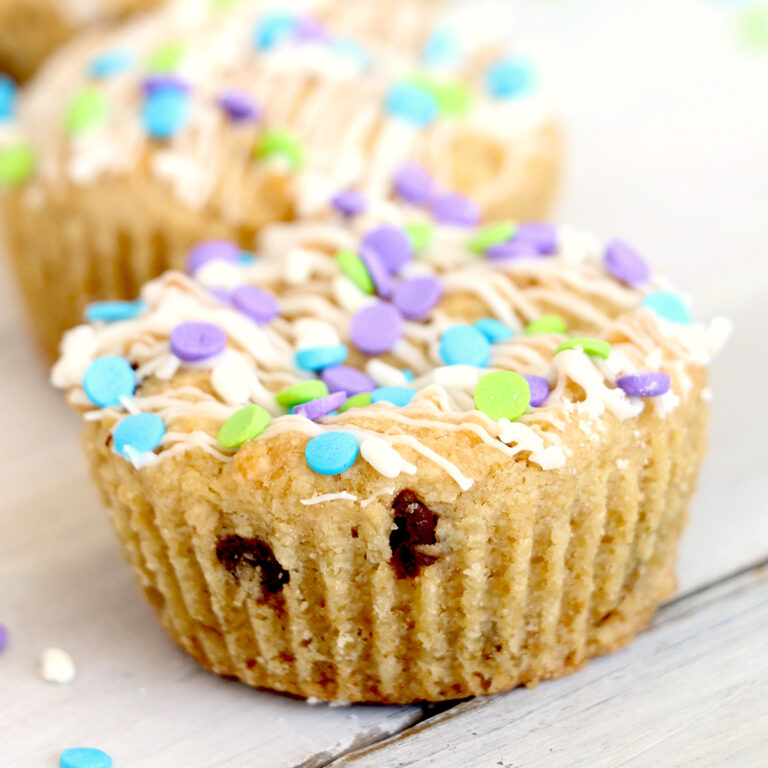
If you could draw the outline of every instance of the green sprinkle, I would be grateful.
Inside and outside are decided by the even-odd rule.
[[[147,68],[150,73],[155,74],[166,74],[174,72],[177,70],[186,54],[186,45],[179,41],[166,44],[154,50],[147,61]]]
[[[581,337],[567,340],[559,345],[556,350],[556,353],[571,349],[581,349],[587,354],[591,356],[596,356],[605,359],[609,357],[611,346],[608,342],[593,338]]]
[[[268,412],[257,404],[251,404],[234,413],[222,426],[217,437],[218,442],[226,448],[239,448],[243,443],[255,439],[266,427],[269,423],[271,418]]]
[[[217,10],[227,10],[234,6],[234,5],[237,0],[212,0],[213,7]]]
[[[290,408],[310,401],[318,398],[327,396],[329,392],[325,383],[319,380],[308,380],[284,389],[276,394],[276,399],[279,405],[285,408]]]
[[[367,392],[363,392],[355,395],[347,399],[345,403],[338,409],[340,413],[346,412],[347,410],[366,407],[371,404],[371,393]]]
[[[31,176],[34,170],[36,161],[34,152],[30,145],[25,143],[20,143],[0,148],[0,185],[7,187],[12,187],[23,183]]]
[[[756,48],[763,48],[768,47],[768,7],[762,6],[754,6],[746,9],[742,12],[740,20],[740,27],[741,37],[748,46]]]
[[[65,117],[65,129],[70,134],[75,134],[95,127],[105,121],[109,111],[109,106],[107,98],[101,90],[94,88],[83,88],[72,98],[68,105]]]
[[[411,241],[412,246],[417,251],[425,248],[431,243],[434,232],[433,228],[427,221],[415,221],[404,224],[404,228]]]
[[[283,157],[287,160],[292,170],[297,171],[303,167],[305,162],[304,149],[299,139],[290,132],[283,129],[267,129],[258,142],[254,152],[256,157],[261,158]]]
[[[510,221],[505,221],[483,227],[476,232],[468,241],[467,246],[470,251],[477,253],[483,253],[489,248],[495,245],[509,241],[515,233],[516,229],[516,225]]]
[[[408,78],[405,82],[427,91],[434,99],[440,115],[444,117],[459,117],[464,115],[469,111],[470,99],[468,88],[458,80],[444,79],[438,79],[422,73]]]
[[[509,371],[495,371],[482,377],[475,388],[474,399],[476,408],[495,420],[505,418],[511,421],[516,419],[527,411],[530,403],[530,388],[526,379],[520,374]]]
[[[372,279],[365,265],[358,255],[352,251],[346,250],[341,250],[336,255],[337,264],[343,273],[363,292],[369,294],[375,294],[375,289]]]
[[[541,333],[555,333],[562,334],[567,332],[567,326],[565,322],[559,315],[549,314],[540,316],[540,317],[528,324],[525,330],[525,335],[528,336]]]

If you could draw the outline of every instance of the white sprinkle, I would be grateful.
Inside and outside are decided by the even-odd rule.
[[[334,346],[340,344],[340,339],[338,333],[330,323],[312,318],[301,318],[294,323],[294,330],[296,337],[296,349],[304,349],[321,346]]]
[[[367,462],[382,475],[388,478],[395,478],[403,471],[413,475],[416,471],[416,467],[403,459],[398,452],[383,439],[371,436],[364,439],[360,445],[360,453]]]
[[[393,386],[408,386],[409,382],[404,373],[399,369],[377,358],[373,358],[366,363],[365,372],[375,381],[377,385],[382,387]]]
[[[332,288],[333,297],[342,308],[348,312],[354,312],[367,305],[376,301],[376,298],[360,290],[349,278],[344,275],[336,275],[333,279]]]
[[[432,372],[432,382],[448,389],[458,389],[466,391],[473,391],[482,376],[482,372],[478,368],[469,365],[457,364],[458,365],[443,366],[435,368]]]
[[[208,262],[201,267],[195,274],[195,278],[203,285],[210,288],[223,288],[234,289],[243,283],[243,273],[242,268],[235,264],[229,263],[225,261],[216,259]]]
[[[307,282],[312,274],[313,264],[316,257],[315,253],[303,248],[297,247],[289,250],[283,263],[283,276],[287,284],[292,285],[301,285]]]
[[[72,682],[75,678],[76,672],[74,661],[68,653],[58,648],[48,648],[42,652],[39,661],[40,673],[42,678],[48,682],[58,684],[64,684]]]
[[[218,395],[229,405],[234,406],[246,403],[249,399],[250,394],[249,371],[247,367],[239,356],[226,354],[211,371],[211,384]]]

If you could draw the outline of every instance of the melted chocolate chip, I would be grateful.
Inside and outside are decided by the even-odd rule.
[[[395,570],[397,578],[412,578],[418,575],[421,567],[430,565],[437,561],[437,556],[427,554],[418,550],[418,546],[436,544],[436,528],[438,516],[427,507],[414,491],[405,488],[393,499],[394,521],[396,528],[390,533],[390,545],[392,552],[390,563]]]
[[[219,540],[216,550],[217,558],[228,571],[237,579],[239,567],[246,566],[259,569],[261,574],[261,584],[264,591],[273,595],[279,593],[290,578],[289,572],[282,567],[276,558],[270,546],[258,538],[247,538],[236,535],[229,535]]]

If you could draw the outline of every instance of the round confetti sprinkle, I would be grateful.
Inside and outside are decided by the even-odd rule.
[[[566,350],[580,349],[588,355],[607,359],[610,353],[610,344],[603,340],[585,337],[579,337],[570,339],[561,343],[556,349],[556,354]]]
[[[9,635],[8,629],[4,623],[0,622],[0,653],[7,646]]]
[[[473,326],[458,324],[448,328],[443,334],[440,340],[439,349],[440,357],[446,365],[462,364],[480,367],[486,366],[489,362],[491,349],[489,342],[482,332]]]
[[[265,131],[257,143],[255,150],[255,156],[264,159],[273,159],[278,158],[286,162],[289,168],[294,171],[301,170],[305,162],[305,155],[303,146],[299,139],[286,129],[271,128]]]
[[[438,106],[434,95],[421,86],[405,81],[392,84],[387,92],[385,101],[387,110],[390,115],[397,117],[419,127],[427,126],[437,118],[438,112]]]
[[[424,221],[412,221],[403,226],[410,240],[414,250],[419,251],[427,247],[432,242],[434,231],[432,225]]]
[[[269,322],[279,315],[279,305],[276,298],[266,290],[252,285],[239,286],[232,294],[232,302],[236,308],[258,323],[265,324]]]
[[[505,418],[512,421],[518,418],[526,412],[531,400],[531,392],[527,380],[519,374],[511,371],[495,371],[482,377],[475,388],[474,399],[476,408],[495,420]]]
[[[225,91],[219,95],[218,100],[219,106],[233,123],[251,123],[259,121],[262,113],[260,107],[252,97],[245,93],[234,91]]]
[[[97,88],[83,88],[71,99],[67,107],[65,118],[65,128],[68,133],[74,134],[95,128],[106,120],[109,110],[109,105],[105,94]]]
[[[312,470],[319,474],[326,475],[338,475],[350,468],[356,462],[359,452],[358,442],[352,433],[344,431],[332,431],[323,433],[309,440],[305,449],[305,459]]]
[[[177,90],[184,93],[188,93],[190,86],[188,82],[173,74],[161,74],[149,76],[142,81],[142,89],[145,95],[152,95],[160,92],[164,90]]]
[[[284,408],[289,409],[315,399],[324,397],[329,394],[328,389],[325,383],[319,380],[308,380],[295,385],[290,386],[277,393],[275,397],[278,404]]]
[[[114,356],[100,357],[90,363],[84,374],[83,383],[83,389],[88,397],[95,405],[104,408],[120,405],[121,398],[132,396],[135,390],[136,381],[134,372],[129,363],[121,357]]]
[[[445,28],[437,28],[431,34],[422,53],[422,61],[428,67],[444,67],[454,65],[461,59],[463,54],[461,40],[453,30]]]
[[[92,748],[79,747],[66,749],[61,753],[59,764],[60,768],[112,768],[113,762],[111,757],[100,749]]]
[[[390,225],[384,225],[368,231],[361,241],[361,249],[370,249],[376,253],[391,273],[397,273],[413,258],[413,247],[407,232],[398,227]]]
[[[222,446],[229,449],[239,448],[243,444],[256,438],[267,427],[271,418],[268,412],[259,405],[251,404],[239,410],[227,419],[218,432],[217,439]]]
[[[447,80],[433,80],[426,87],[433,95],[436,101],[439,114],[445,117],[459,117],[464,115],[468,112],[470,104],[469,92],[465,85],[457,80],[451,79]]]
[[[353,189],[347,189],[339,192],[331,198],[331,203],[334,208],[345,217],[352,217],[363,213],[367,208],[367,201],[364,195]]]
[[[150,56],[147,65],[147,70],[152,73],[158,74],[165,73],[171,73],[178,69],[186,54],[187,49],[185,44],[179,41],[175,41],[163,45],[155,49]]]
[[[338,366],[345,361],[348,355],[348,350],[345,345],[339,344],[340,345],[318,346],[298,350],[295,355],[295,361],[298,368],[309,371],[319,371],[330,366]]]
[[[133,301],[127,301],[113,300],[94,302],[87,307],[85,314],[86,319],[89,323],[102,322],[107,322],[107,323],[132,319],[140,315],[147,310],[147,303],[140,299]]]
[[[273,10],[262,14],[255,27],[253,41],[257,50],[264,51],[271,49],[285,42],[294,36],[297,26],[297,21],[295,16],[285,11]]]
[[[671,379],[669,375],[663,372],[643,372],[621,376],[616,379],[616,385],[621,389],[629,396],[642,398],[659,396],[664,394],[669,391],[671,383]]]
[[[351,367],[340,365],[335,365],[323,369],[321,377],[331,393],[343,391],[352,397],[359,394],[368,393],[374,389],[376,385],[372,378],[363,372]]]
[[[371,403],[386,402],[402,407],[408,405],[416,394],[415,390],[409,388],[396,386],[390,386],[386,387],[375,388],[371,394]]]
[[[515,234],[515,240],[533,245],[541,255],[549,255],[555,252],[558,246],[558,239],[557,228],[550,224],[544,223],[531,222],[518,225]]]
[[[324,397],[315,399],[303,404],[296,406],[293,410],[295,414],[303,416],[313,421],[331,413],[343,405],[347,399],[346,392],[340,391],[328,395]]]
[[[552,314],[545,314],[530,322],[525,329],[525,335],[528,336],[541,333],[550,333],[563,334],[567,332],[567,325],[564,319],[558,315]]]
[[[175,88],[160,88],[149,93],[145,99],[142,111],[142,121],[147,134],[153,138],[162,140],[170,138],[178,134],[187,124],[190,112],[189,96],[186,91]]]
[[[319,20],[311,16],[302,16],[297,19],[296,27],[293,36],[296,41],[300,43],[313,43],[326,42],[329,38],[328,32]]]
[[[531,375],[525,375],[524,377],[529,386],[530,392],[530,407],[540,407],[546,400],[550,391],[549,383],[547,379],[541,376]]]
[[[389,271],[380,257],[377,252],[364,245],[360,249],[359,256],[372,280],[376,294],[384,298],[389,298],[393,290],[393,283]]]
[[[7,76],[0,74],[0,121],[10,120],[15,116],[17,99],[17,87],[13,80]]]
[[[410,319],[420,319],[429,313],[439,302],[443,291],[441,281],[433,276],[424,276],[404,280],[395,287],[393,298],[394,303],[404,317]]]
[[[605,268],[614,278],[631,287],[636,287],[645,283],[650,279],[651,274],[647,263],[629,246],[620,240],[613,240],[607,244],[603,256],[603,263]]]
[[[89,75],[94,78],[100,79],[114,76],[122,73],[132,68],[135,63],[135,58],[132,52],[125,50],[109,51],[94,58],[89,62],[88,69]]]
[[[224,261],[233,264],[237,264],[241,253],[239,247],[233,242],[222,240],[211,240],[200,243],[188,252],[186,267],[188,273],[193,275],[206,264],[213,261]]]
[[[216,324],[202,322],[185,322],[176,326],[170,334],[170,351],[181,360],[187,362],[195,362],[211,358],[219,354],[227,347],[227,336],[224,330]]]
[[[516,238],[510,241],[496,244],[489,247],[486,252],[487,259],[494,261],[502,261],[522,259],[538,258],[542,255],[534,244]]]
[[[660,317],[670,322],[681,324],[689,324],[693,321],[689,310],[679,294],[668,290],[659,290],[647,294],[643,300],[642,306],[650,310]]]
[[[513,338],[514,334],[510,328],[499,321],[492,318],[484,318],[474,322],[474,327],[478,329],[486,338],[492,344],[508,341]]]
[[[520,60],[504,59],[493,65],[488,71],[486,77],[486,85],[489,92],[495,97],[501,99],[508,99],[517,97],[530,90],[534,83],[534,75],[532,69],[527,63]]]
[[[393,187],[398,196],[404,200],[415,205],[426,203],[433,193],[435,185],[434,180],[430,173],[421,166],[409,163],[400,167],[394,176]]]
[[[349,398],[338,410],[341,413],[345,412],[351,409],[359,408],[363,408],[371,404],[371,392],[363,392]]]
[[[476,204],[464,196],[454,193],[443,193],[433,196],[430,203],[430,210],[437,221],[447,224],[458,226],[474,226],[480,221],[480,209]]]
[[[157,415],[149,413],[131,414],[117,424],[113,434],[113,442],[114,450],[119,454],[130,460],[133,454],[144,454],[154,451],[161,443],[166,430],[163,422]]]
[[[350,326],[350,337],[355,346],[363,353],[369,355],[379,355],[391,350],[402,335],[404,328],[402,316],[395,308],[382,302],[378,302],[359,309],[352,318]]]
[[[515,235],[516,227],[513,222],[505,221],[483,227],[473,234],[467,242],[467,246],[469,250],[475,253],[483,253],[491,247],[507,242]]]
[[[13,187],[23,183],[29,179],[34,171],[36,160],[34,151],[28,143],[19,143],[0,147],[0,185],[7,187]]]
[[[336,255],[336,260],[339,267],[344,274],[363,292],[369,294],[374,294],[375,290],[372,278],[361,258],[354,252],[347,250],[341,250]]]

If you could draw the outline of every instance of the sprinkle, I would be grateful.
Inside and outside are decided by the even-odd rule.
[[[524,377],[528,383],[530,391],[530,407],[540,407],[546,400],[550,391],[549,383],[547,379],[541,376],[533,375],[525,375]]]
[[[76,134],[96,127],[105,121],[109,112],[109,105],[105,94],[99,89],[87,87],[77,92],[68,104],[65,117],[65,129],[70,134]]]
[[[339,192],[331,198],[331,203],[334,208],[345,217],[352,217],[363,213],[367,208],[367,201],[364,195],[353,189],[347,189]]]
[[[541,255],[549,255],[555,252],[558,246],[558,236],[556,227],[550,224],[530,222],[518,225],[515,234],[515,239],[535,246],[538,251]]]
[[[186,269],[189,274],[193,275],[205,265],[213,261],[224,261],[233,264],[237,264],[240,254],[240,249],[236,244],[230,241],[222,240],[209,240],[201,243],[189,251],[187,258]]]
[[[235,355],[223,354],[211,370],[211,376],[210,383],[215,393],[227,404],[233,406],[240,406],[250,401],[251,393],[251,384],[253,380],[253,372],[241,356]]]
[[[463,54],[461,41],[454,31],[446,28],[436,28],[431,34],[422,53],[422,61],[428,67],[442,67],[454,65],[460,60]]]
[[[302,382],[298,384],[287,387],[277,393],[275,397],[278,404],[284,408],[289,409],[315,399],[326,397],[329,393],[326,385],[323,381],[313,379]]]
[[[360,248],[359,255],[373,283],[376,294],[384,298],[388,298],[391,296],[393,289],[392,279],[389,271],[377,252],[371,248],[364,245]]]
[[[671,379],[669,374],[661,372],[645,372],[626,375],[616,378],[616,385],[625,392],[628,396],[644,398],[649,397],[654,397],[662,395],[669,391],[671,383]]]
[[[424,221],[412,221],[403,226],[410,240],[414,250],[419,251],[427,247],[431,242],[433,238],[434,232],[432,225]]]
[[[136,381],[134,372],[129,363],[121,357],[112,356],[98,358],[91,362],[85,372],[83,380],[83,389],[90,400],[96,405],[103,408],[111,407],[120,405],[121,398],[132,396],[135,390]]]
[[[156,74],[165,73],[169,73],[177,70],[186,54],[186,45],[181,42],[171,42],[155,49],[151,55],[147,63],[147,68],[149,72]]]
[[[190,86],[188,82],[173,74],[160,74],[156,75],[152,75],[144,79],[141,84],[142,90],[145,96],[155,94],[164,90],[177,90],[185,93],[189,92]]]
[[[276,298],[266,290],[253,285],[242,285],[233,292],[232,300],[235,307],[256,322],[262,324],[268,323],[279,315],[280,309]]]
[[[5,75],[0,74],[0,121],[10,120],[15,116],[17,99],[17,86],[11,78]]]
[[[195,362],[211,358],[219,354],[227,347],[227,334],[220,326],[205,322],[185,322],[175,326],[170,335],[170,348],[172,353],[181,360],[187,362]]]
[[[492,66],[488,71],[486,77],[486,86],[491,95],[500,99],[508,99],[520,96],[532,87],[535,79],[533,71],[529,65],[521,60],[503,59]]]
[[[304,148],[299,139],[286,129],[270,128],[262,134],[255,148],[254,153],[257,158],[268,159],[279,158],[285,161],[290,169],[294,171],[301,170],[305,162]]]
[[[259,405],[251,404],[233,413],[222,426],[218,432],[217,439],[222,446],[229,449],[239,448],[244,443],[255,439],[267,426],[271,419],[269,413]]]
[[[651,276],[650,270],[646,262],[627,244],[618,240],[613,240],[607,244],[603,256],[603,263],[605,268],[614,278],[631,287],[636,287],[647,282]]]
[[[298,368],[308,371],[319,371],[330,366],[338,366],[345,361],[348,355],[348,348],[342,344],[337,345],[311,347],[298,350],[295,354],[295,361]]]
[[[351,409],[362,408],[366,407],[371,404],[371,400],[372,400],[370,392],[363,392],[349,398],[338,410],[341,413],[345,412]]]
[[[474,323],[474,327],[478,329],[486,338],[492,344],[508,341],[514,337],[514,334],[509,327],[499,321],[492,318],[482,318]]]
[[[133,53],[127,50],[113,50],[95,57],[89,62],[88,69],[89,75],[94,78],[99,79],[110,77],[120,74],[132,68],[135,63],[135,57]]]
[[[446,365],[461,364],[483,367],[489,363],[491,347],[489,342],[482,332],[470,325],[457,324],[448,328],[441,337],[439,347],[439,353],[442,360]]]
[[[9,634],[7,626],[0,621],[0,653],[7,646]]]
[[[394,303],[404,317],[410,319],[420,319],[429,313],[440,301],[443,291],[441,281],[433,276],[424,276],[404,280],[395,287],[393,298]]]
[[[396,478],[403,469],[403,460],[399,453],[387,442],[379,437],[372,436],[364,439],[360,445],[360,453],[365,461],[369,464],[381,475],[388,478]]]
[[[377,355],[389,351],[401,337],[404,329],[403,319],[399,312],[392,306],[383,302],[377,302],[360,308],[351,319],[350,330],[350,338],[357,348],[366,355]]]
[[[375,294],[375,289],[371,276],[362,260],[354,251],[342,250],[336,254],[336,260],[340,270],[363,292],[369,294]]]
[[[479,222],[481,213],[478,206],[466,197],[453,193],[441,193],[432,197],[430,204],[430,210],[437,221],[447,224],[458,226],[474,226]]]
[[[394,176],[393,187],[398,196],[404,200],[415,205],[426,203],[433,193],[435,185],[432,175],[421,166],[410,163],[400,167]]]
[[[431,378],[434,383],[447,389],[456,389],[472,391],[483,374],[483,370],[472,365],[454,364],[456,365],[439,366],[434,368],[431,373]]]
[[[85,317],[88,323],[103,322],[108,323],[133,319],[143,313],[147,310],[147,303],[140,299],[133,301],[128,301],[112,300],[96,302],[92,303],[86,308]]]
[[[262,112],[260,106],[256,103],[254,99],[247,94],[240,92],[228,90],[220,94],[218,98],[218,105],[225,113],[232,123],[251,123],[258,122],[261,118]]]
[[[475,388],[474,399],[476,408],[495,420],[505,418],[512,422],[526,412],[530,404],[531,394],[528,382],[524,377],[517,373],[509,371],[495,371],[482,377]]]
[[[473,234],[467,242],[467,246],[469,250],[475,253],[483,253],[493,246],[509,241],[515,235],[516,229],[516,225],[510,221],[504,221],[483,227]]]
[[[680,295],[673,291],[665,290],[657,290],[646,295],[642,302],[642,306],[650,310],[660,317],[672,323],[685,324],[691,324],[692,318],[689,309],[683,301]]]
[[[421,86],[405,81],[399,81],[390,86],[386,95],[386,107],[389,114],[393,116],[404,120],[418,127],[424,127],[435,121],[438,114],[438,106],[434,95]]]
[[[413,247],[406,231],[401,228],[390,225],[384,225],[375,228],[366,233],[361,242],[361,249],[368,248],[376,253],[391,273],[397,273],[413,258]]]
[[[358,442],[352,433],[344,431],[330,431],[321,434],[311,439],[307,444],[305,450],[305,459],[312,470],[319,474],[326,475],[338,475],[350,468],[355,462],[359,453]]]
[[[255,27],[253,41],[256,49],[262,51],[269,50],[285,42],[294,36],[297,26],[297,19],[291,14],[285,11],[273,10],[262,14]]]
[[[297,42],[304,43],[327,42],[329,38],[328,32],[322,24],[315,18],[311,16],[300,16],[297,21],[293,36]]]
[[[556,354],[567,350],[576,349],[580,349],[588,355],[607,359],[610,353],[610,344],[603,340],[584,337],[579,337],[567,340],[558,345],[555,352]]]
[[[464,84],[454,79],[438,81],[433,80],[425,86],[433,95],[436,101],[440,115],[446,117],[459,117],[464,115],[468,112],[470,104],[469,92]]]
[[[28,143],[23,142],[0,147],[0,185],[7,187],[13,187],[21,184],[28,180],[34,171],[36,162],[35,154],[32,148]]]
[[[340,365],[335,365],[323,369],[321,376],[323,382],[327,385],[329,392],[343,391],[352,396],[369,392],[375,388],[376,384],[371,377],[356,368]]]
[[[409,388],[396,386],[380,387],[374,390],[371,394],[371,403],[386,402],[402,407],[408,405],[416,394],[415,390]]]
[[[521,240],[515,239],[510,241],[496,244],[489,247],[486,252],[487,259],[494,261],[502,261],[531,258],[538,258],[542,255],[534,244]]]
[[[113,433],[113,446],[116,453],[130,460],[132,458],[131,454],[145,454],[154,451],[161,443],[166,431],[164,423],[157,415],[149,413],[139,413],[130,415],[118,423]]]
[[[142,121],[147,134],[153,138],[160,139],[168,139],[179,133],[186,125],[189,119],[190,111],[190,103],[188,94],[183,90],[175,87],[169,88],[158,88],[147,94],[142,110]]]
[[[76,670],[74,661],[69,653],[57,648],[48,648],[42,652],[39,661],[40,673],[42,678],[47,682],[58,684],[64,684],[72,682],[76,675]]]
[[[347,393],[340,391],[307,402],[297,406],[292,410],[295,414],[303,416],[313,421],[331,413],[343,405],[347,399]]]
[[[563,334],[567,332],[567,325],[564,319],[558,315],[554,314],[545,314],[530,322],[526,327],[524,333],[527,336],[542,333],[548,333]]]
[[[80,748],[69,748],[62,751],[59,763],[59,768],[112,768],[113,762],[111,757],[101,750],[93,748]]]

